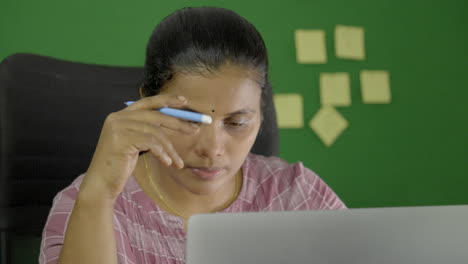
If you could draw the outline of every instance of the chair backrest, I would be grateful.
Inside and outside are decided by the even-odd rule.
[[[0,65],[0,203],[0,207],[50,205],[55,194],[69,184],[76,177],[86,171],[93,155],[106,115],[124,108],[123,101],[139,99],[138,91],[143,75],[143,67],[120,67],[95,65],[72,62],[30,54],[16,54],[6,58]],[[264,111],[264,122],[260,133],[251,152],[268,156],[278,155],[278,135],[275,110],[271,94],[269,94]]]

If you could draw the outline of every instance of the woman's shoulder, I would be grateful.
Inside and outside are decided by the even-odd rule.
[[[278,157],[270,157],[254,154],[249,154],[244,168],[247,172],[245,176],[247,187],[251,200],[256,202],[258,210],[290,210],[305,209],[342,207],[342,203],[330,187],[312,170],[304,166],[302,162],[290,163],[283,159]]]
[[[243,167],[244,179],[249,188],[248,188],[257,198],[264,196],[266,200],[270,200],[287,190],[291,190],[291,187],[298,184],[304,185],[304,181],[309,181],[317,175],[310,170],[306,170],[303,165],[302,162],[290,163],[280,157],[272,156],[265,156],[251,153],[249,154]]]
[[[257,154],[249,153],[246,160],[247,169],[250,175],[256,179],[260,181],[266,180],[266,178],[289,177],[296,177],[304,175],[304,173],[311,174],[317,176],[313,171],[305,167],[302,162],[291,163],[279,157],[275,156],[266,156]]]
[[[295,164],[290,163],[283,159],[277,156],[267,156],[258,154],[250,153],[247,156],[246,161],[250,163],[250,165],[254,167],[254,168],[263,166],[267,166],[268,169],[277,169],[289,167]]]

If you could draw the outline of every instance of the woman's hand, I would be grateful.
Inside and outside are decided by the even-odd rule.
[[[80,189],[80,194],[88,196],[92,199],[108,198],[113,202],[119,195],[136,166],[140,152],[149,151],[160,160],[162,164],[183,169],[184,163],[162,130],[162,127],[180,132],[184,134],[192,134],[198,130],[198,126],[174,117],[162,114],[154,109],[165,107],[183,107],[188,101],[182,96],[158,95],[141,99],[120,111],[109,114],[105,120],[95,152]]]

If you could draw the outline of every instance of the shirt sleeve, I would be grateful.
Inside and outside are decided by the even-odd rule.
[[[303,166],[302,161],[292,164],[276,159],[272,160],[270,159],[268,164],[267,162],[262,166],[266,169],[260,171],[258,175],[262,175],[263,178],[257,187],[256,200],[256,206],[259,211],[280,211],[323,210],[346,209],[345,205],[333,190],[316,174],[311,170]]]
[[[42,233],[42,237],[40,249],[39,262],[41,264],[48,264],[57,263],[62,247],[67,224],[76,200],[78,192],[78,188],[75,180],[72,184],[57,194],[54,198],[51,210],[50,211],[44,228]]]
[[[79,190],[79,186],[84,175],[81,175],[69,186],[58,193],[55,197],[44,228],[42,234],[39,257],[39,264],[56,264],[60,255],[68,222],[77,198]],[[117,214],[115,210],[120,207],[117,201],[114,210],[114,227],[118,257],[118,263],[134,263],[134,257],[131,250],[126,232],[121,222],[123,217],[120,209]]]
[[[344,203],[332,189],[326,184],[324,180],[311,170],[302,166],[302,164],[296,169],[299,169],[302,177],[300,177],[303,182],[305,188],[307,188],[302,192],[307,193],[306,198],[304,202],[303,209],[306,210],[325,210],[348,209]]]

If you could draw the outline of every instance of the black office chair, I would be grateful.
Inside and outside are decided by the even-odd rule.
[[[11,236],[20,232],[40,237],[54,196],[62,189],[71,183],[74,178],[87,170],[100,134],[103,123],[107,115],[123,108],[123,101],[140,99],[138,90],[143,76],[143,67],[119,67],[95,65],[72,62],[30,54],[16,54],[6,58],[0,65],[0,200],[1,264],[11,264]],[[278,134],[275,109],[270,93],[264,111],[264,119],[261,132],[254,145],[252,152],[269,156],[278,154]]]

